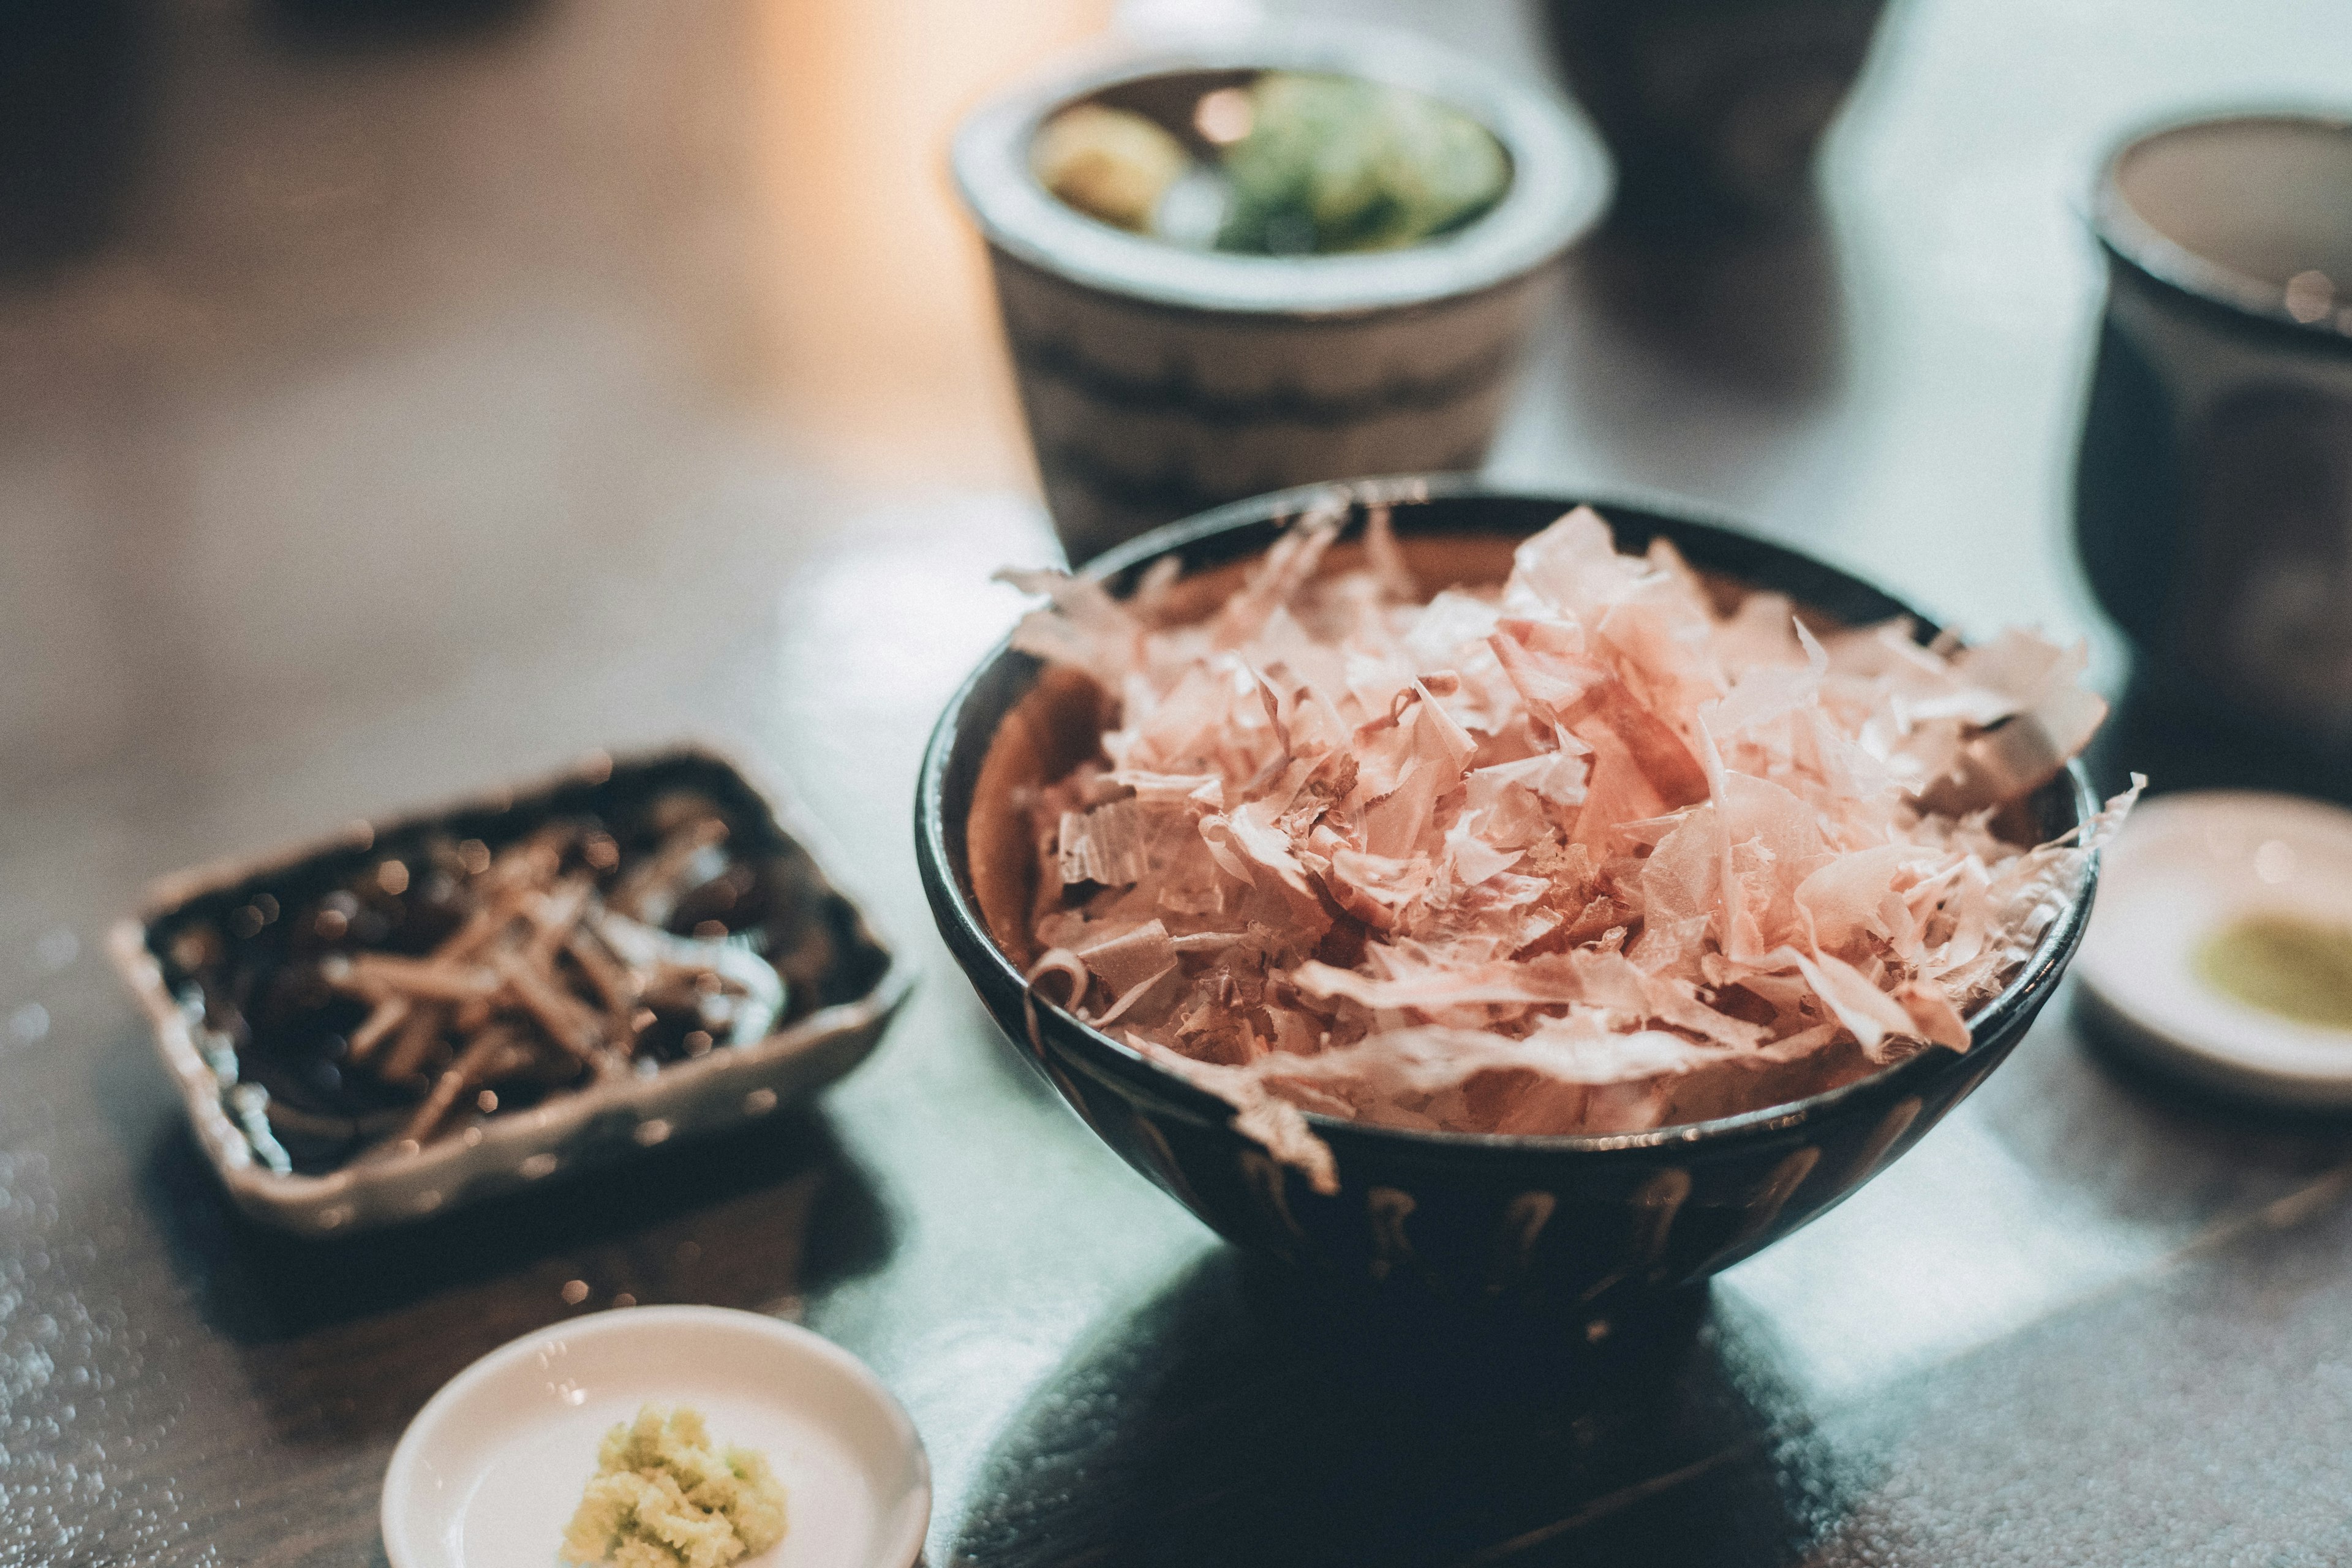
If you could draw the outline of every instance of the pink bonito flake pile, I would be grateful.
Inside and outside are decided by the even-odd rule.
[[[1423,592],[1376,513],[1357,570],[1322,571],[1339,518],[1296,522],[1210,618],[1179,624],[1169,611],[1173,563],[1123,602],[1088,580],[1046,572],[1003,574],[1052,602],[1023,620],[1014,646],[1092,676],[1118,702],[1099,754],[1030,800],[1041,868],[1034,921],[1039,991],[1237,1106],[1239,1124],[1328,1187],[1330,1158],[1301,1110],[1400,1127],[1522,1134],[1622,1132],[1776,1104],[1853,1079],[1916,1049],[1969,1047],[1966,1014],[2001,987],[2077,889],[2085,855],[2129,806],[2121,796],[2080,836],[2027,849],[1995,835],[1999,809],[2043,785],[2092,735],[2105,704],[2079,685],[2085,655],[2016,630],[1977,647],[1916,643],[1909,623],[1809,631],[1788,597],[1702,580],[1665,542],[1621,555],[1602,518],[1581,507],[1521,544],[1503,586]]]

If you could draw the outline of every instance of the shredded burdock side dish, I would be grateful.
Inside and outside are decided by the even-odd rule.
[[[1967,1013],[1999,992],[2075,892],[2086,855],[2130,806],[2122,795],[2082,831],[2034,848],[2004,840],[1993,822],[2059,773],[2104,718],[2105,702],[2078,685],[2086,654],[2014,629],[1979,646],[1916,641],[1913,625],[1810,626],[1787,596],[1704,580],[1664,542],[1621,555],[1602,518],[1580,508],[1519,546],[1507,584],[1425,594],[1376,511],[1358,570],[1321,571],[1339,518],[1295,523],[1208,620],[1177,621],[1170,561],[1122,602],[1091,581],[1044,571],[1004,575],[1053,602],[1021,623],[1015,647],[1091,676],[1117,702],[1099,755],[1029,798],[1040,865],[1032,984],[1138,1050],[1234,1103],[1239,1126],[1330,1189],[1331,1156],[1300,1111],[1406,1128],[1535,1135],[1630,1131],[1787,1102],[1925,1048],[1968,1049]]]
[[[421,959],[381,953],[331,954],[319,967],[329,986],[369,1003],[368,1016],[351,1036],[346,1063],[394,1083],[425,1079],[432,1085],[400,1132],[400,1141],[422,1143],[436,1135],[459,1101],[513,1079],[562,1081],[625,1076],[632,1072],[637,1039],[667,1011],[691,1015],[706,1026],[703,1043],[761,1039],[782,1010],[784,987],[764,961],[721,941],[681,939],[619,911],[638,905],[626,886],[609,903],[597,896],[593,863],[567,872],[566,858],[593,852],[588,831],[559,822],[482,862],[480,873],[459,882],[472,903],[461,924]],[[685,857],[709,847],[723,824],[703,817],[667,851]],[[644,868],[647,886],[660,879],[659,858]]]
[[[325,894],[297,903],[257,893],[226,925],[197,922],[172,939],[172,961],[187,976],[180,998],[193,1027],[234,1047],[215,1061],[225,1082],[267,1091],[246,1104],[245,1126],[259,1157],[279,1170],[408,1152],[560,1094],[766,1037],[784,1016],[789,989],[773,962],[726,920],[757,909],[763,899],[757,868],[734,852],[725,815],[696,790],[666,792],[625,824],[583,813],[557,816],[499,847],[443,832],[375,859]]]

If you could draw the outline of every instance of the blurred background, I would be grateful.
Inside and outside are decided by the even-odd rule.
[[[332,1530],[277,1543],[275,1562],[360,1560],[390,1439],[440,1376],[546,1316],[625,1300],[717,1300],[807,1319],[874,1363],[923,1426],[940,1481],[933,1550],[1076,1492],[1059,1471],[1121,1387],[1240,1316],[1207,1233],[1113,1163],[1013,1065],[937,942],[915,879],[908,822],[917,757],[942,703],[1022,602],[988,573],[1054,559],[981,248],[950,188],[947,139],[971,106],[1100,32],[1319,14],[1415,29],[1566,95],[1556,41],[1613,9],[1594,0],[0,0],[0,1134],[23,1148],[0,1253],[0,1393],[52,1425],[14,1452],[46,1489],[0,1521],[0,1563],[62,1561],[47,1544],[79,1539],[137,1561],[218,1561],[204,1532],[331,1507]],[[733,743],[793,783],[929,979],[881,1057],[831,1095],[804,1164],[693,1175],[617,1219],[551,1206],[527,1231],[289,1267],[238,1239],[99,941],[148,879],[622,747],[686,735]],[[1781,24],[1862,40],[1805,193],[1769,223],[1654,213],[1597,230],[1569,255],[1490,465],[1498,479],[1576,492],[1669,491],[1854,570],[1969,630],[2021,621],[2092,641],[2095,679],[2120,690],[2127,658],[2074,562],[2072,473],[2103,288],[2084,209],[2099,161],[2135,131],[2211,110],[2352,106],[2352,36],[2341,0],[1769,0]],[[1825,1525],[1845,1561],[1961,1560],[1881,1546],[1977,1533],[1982,1562],[2189,1560],[2259,1539],[2342,1540],[2346,1150],[2340,1131],[2291,1135],[2136,1099],[2049,1024],[2013,1065],[1869,1194],[1718,1289],[1723,1373],[1762,1414],[1703,1434],[1733,1485],[1831,1447],[1867,1459]],[[1909,1428],[1858,1398],[1985,1352]],[[85,1395],[50,1338],[62,1323],[111,1384]],[[1735,34],[1768,0],[1685,0]],[[1167,1469],[1148,1447],[1127,1495],[1150,1500]],[[1236,1356],[1235,1387],[1255,1399],[1275,1368]],[[86,1450],[57,1436],[80,1400]]]
[[[0,781],[14,794],[103,774],[187,782],[334,753],[363,773],[371,743],[447,756],[452,783],[504,770],[461,765],[469,744],[518,721],[552,752],[678,728],[677,693],[720,669],[762,668],[794,565],[832,549],[951,548],[980,568],[1047,550],[977,246],[952,202],[943,156],[950,125],[988,90],[1109,26],[1147,28],[1202,8],[1092,0],[719,0],[676,8],[598,0],[11,0],[0,19]],[[1819,222],[1662,248],[1603,234],[1578,250],[1492,468],[1512,481],[1673,489],[1864,568],[1934,607],[2099,631],[2065,542],[2066,484],[2100,278],[2079,214],[2095,160],[2128,130],[2197,107],[2333,101],[2352,77],[2352,35],[2329,0],[2170,8],[2159,27],[2122,0],[1895,0],[1823,152]],[[1558,80],[1544,24],[1528,0],[1299,1],[1265,13],[1349,15],[1427,29],[1543,84]],[[886,614],[887,569],[838,588]]]

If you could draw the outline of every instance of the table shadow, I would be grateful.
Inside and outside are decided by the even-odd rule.
[[[677,1300],[774,1310],[823,1286],[879,1268],[894,1247],[893,1225],[869,1178],[846,1153],[822,1111],[803,1110],[734,1131],[663,1149],[546,1187],[485,1201],[431,1220],[325,1241],[296,1237],[254,1223],[236,1211],[184,1123],[157,1141],[142,1172],[142,1188],[180,1275],[209,1326],[242,1346],[277,1345],[442,1297],[462,1301],[495,1283],[504,1297],[529,1296],[526,1316],[551,1320],[574,1309]],[[510,1282],[539,1272],[551,1275],[546,1292],[511,1290]]]
[[[1757,401],[1808,408],[1832,393],[1843,376],[1846,354],[1844,283],[1832,236],[1817,219],[1763,232],[1727,230],[1663,234],[1618,224],[1607,225],[1571,255],[1569,267],[1570,294],[1585,313],[1606,323],[1628,350],[1652,356],[1695,384]]]
[[[1832,234],[1814,224],[1782,231],[1672,237],[1605,227],[1570,254],[1561,278],[1559,319],[1548,330],[1528,389],[1532,421],[1553,426],[1552,458],[1596,466],[1632,483],[1693,496],[1753,497],[1782,473],[1831,464],[1832,430],[1851,414],[1841,390],[1849,374],[1847,289]]]
[[[543,0],[264,0],[257,16],[268,33],[282,45],[298,52],[323,55],[457,41],[500,34],[547,9]]]
[[[2352,1110],[2298,1106],[2231,1094],[2225,1089],[2168,1071],[2135,1047],[2126,1023],[2083,989],[2075,991],[2069,1017],[2089,1058],[2147,1113],[2160,1120],[2161,1131],[2176,1146],[2189,1145],[2201,1154],[2206,1145],[2228,1151],[2241,1163],[2308,1173],[2334,1167],[2352,1157]]]
[[[1274,1265],[1227,1248],[1213,1253],[1155,1300],[1100,1330],[1011,1423],[988,1457],[948,1559],[949,1568],[1043,1568],[1075,1564],[1379,1565],[1595,1563],[1763,1564],[1792,1562],[1835,1509],[1827,1458],[1811,1439],[1796,1397],[1777,1379],[1769,1333],[1737,1305],[1710,1301],[1703,1287],[1661,1300],[1654,1314],[1593,1347],[1536,1326],[1366,1319]]]
[[[2271,790],[2352,804],[2352,754],[2338,754],[2256,728],[2223,703],[2198,694],[2184,680],[2168,678],[2137,659],[2123,694],[2088,749],[2084,761],[2103,791],[2120,790],[2135,770],[2148,776],[2151,795],[2174,790],[2229,788]]]
[[[118,233],[124,202],[153,115],[152,0],[74,0],[70,3],[0,5],[0,281],[39,273],[100,248]]]

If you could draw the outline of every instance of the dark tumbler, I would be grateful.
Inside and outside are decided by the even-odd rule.
[[[1811,205],[1814,153],[1867,57],[1885,0],[1547,0],[1544,12],[1569,85],[1587,110],[1618,163],[1619,177],[1612,218],[1643,228],[1731,229],[1779,223],[1801,215]]]
[[[2175,126],[2129,142],[2106,164],[2095,195],[2093,222],[2108,263],[2108,294],[2077,458],[2077,546],[2095,595],[2137,646],[2144,675],[2200,708],[2268,736],[2336,757],[2352,751],[2352,124],[2290,116],[2243,116]]]

